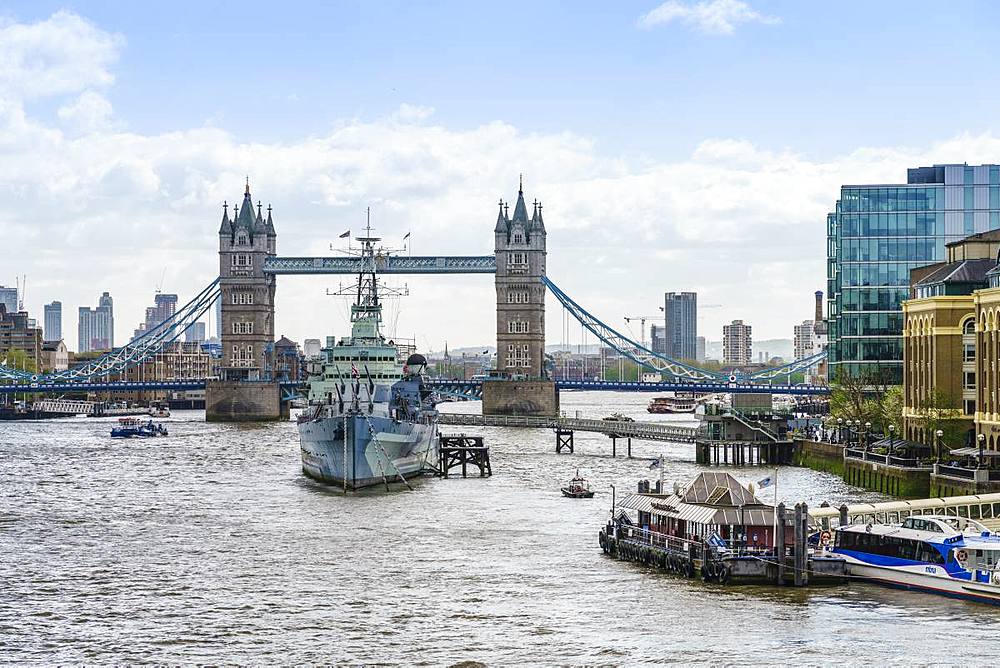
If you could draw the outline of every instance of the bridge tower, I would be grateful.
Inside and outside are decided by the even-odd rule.
[[[220,381],[207,385],[206,404],[207,419],[224,421],[274,419],[280,417],[280,392],[276,383],[261,383],[270,380],[273,360],[275,276],[263,272],[265,259],[276,255],[276,234],[269,205],[265,217],[259,201],[254,207],[248,179],[243,199],[239,206],[234,205],[232,219],[225,203],[219,234],[219,241],[222,359]]]
[[[543,378],[545,344],[544,337],[545,295],[546,289],[541,277],[545,276],[546,254],[546,233],[542,217],[542,205],[535,200],[532,214],[529,220],[521,181],[512,218],[508,216],[509,207],[501,200],[495,230],[497,317],[497,371],[534,379]]]
[[[558,413],[558,394],[554,382],[545,378],[545,302],[546,288],[543,280],[546,270],[546,234],[542,214],[542,204],[536,200],[529,218],[521,181],[512,217],[507,206],[501,199],[495,229],[495,254],[496,266],[495,283],[497,303],[497,371],[510,380],[491,380],[483,385],[483,413],[497,415],[554,415]]]

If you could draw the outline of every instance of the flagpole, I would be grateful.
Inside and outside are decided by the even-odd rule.
[[[662,452],[659,457],[659,493],[664,495],[663,482],[663,457]]]
[[[778,494],[778,470],[776,466],[774,481],[774,493],[773,516],[773,526],[772,530],[773,534],[773,545],[776,557],[778,557],[777,534],[777,516]]]

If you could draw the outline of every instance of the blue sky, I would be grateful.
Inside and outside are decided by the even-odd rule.
[[[527,132],[571,131],[592,136],[609,150],[669,157],[688,154],[702,138],[736,135],[756,143],[827,155],[851,145],[922,143],[928,136],[993,127],[988,109],[1000,100],[991,53],[1000,36],[1000,6],[993,3],[836,2],[752,2],[753,8],[781,22],[740,24],[731,35],[707,34],[677,23],[640,30],[636,20],[658,2],[434,2],[196,2],[137,3],[119,2],[0,3],[0,13],[21,20],[40,20],[65,7],[126,38],[110,100],[131,129],[149,134],[207,123],[219,124],[248,139],[283,141],[327,131],[337,118],[381,116],[406,103],[434,107],[437,120],[451,127],[471,127],[494,119],[508,122]]]
[[[903,180],[906,167],[933,162],[1000,162],[1000,143],[995,134],[998,89],[993,55],[1000,36],[1000,5],[990,3],[860,2],[819,3],[724,0],[649,2],[458,3],[66,2],[0,3],[0,138],[15,169],[0,167],[0,223],[14,251],[0,271],[0,284],[29,273],[29,307],[60,298],[71,312],[111,289],[120,303],[119,338],[130,333],[166,267],[165,289],[191,295],[212,276],[219,205],[239,195],[243,174],[250,173],[256,194],[274,203],[282,254],[318,253],[370,204],[387,235],[413,230],[417,252],[488,253],[496,197],[513,198],[518,172],[526,172],[528,196],[545,200],[550,234],[550,272],[567,292],[608,319],[655,310],[663,291],[696,289],[722,308],[703,314],[703,334],[718,340],[724,320],[751,320],[759,337],[790,337],[792,324],[811,316],[811,291],[824,288],[824,213],[834,205],[840,183]],[[489,305],[491,285],[473,280],[461,285],[420,281],[401,313],[401,328],[425,331],[429,348],[450,341],[475,345],[493,339],[488,307],[474,322],[427,322],[423,314],[456,296]],[[325,285],[289,282],[278,313],[292,339],[318,335],[315,320],[299,315]],[[550,341],[561,337],[559,312],[550,308]],[[98,261],[100,273],[79,268],[80,251]],[[319,325],[343,331],[342,317]]]

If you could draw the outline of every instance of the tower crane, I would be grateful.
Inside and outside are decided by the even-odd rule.
[[[640,341],[641,345],[645,348],[645,325],[647,320],[662,319],[664,316],[663,311],[663,307],[660,307],[661,314],[638,316],[628,316],[624,317],[625,323],[630,323],[639,319],[641,328]]]

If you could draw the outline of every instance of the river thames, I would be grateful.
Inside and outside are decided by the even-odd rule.
[[[576,435],[576,455],[555,455],[552,431],[483,429],[492,453],[493,478],[418,480],[413,491],[374,491],[348,496],[302,477],[295,423],[248,426],[205,424],[202,411],[175,412],[168,439],[111,441],[109,420],[75,419],[0,425],[0,663],[377,663],[441,665],[464,661],[488,664],[795,664],[799,665],[994,664],[1000,647],[1000,608],[856,583],[804,589],[707,585],[604,557],[596,540],[610,508],[610,483],[623,492],[652,475],[647,463],[662,452],[666,456],[665,481],[685,483],[698,472],[692,445],[634,442],[634,459],[610,459],[610,441],[601,435]],[[779,497],[789,503],[878,499],[827,474],[785,467],[779,474]],[[618,411],[648,420],[642,394],[562,393],[563,410],[595,417]],[[565,500],[558,489],[578,469],[600,491],[593,500]],[[759,480],[767,471],[750,467],[730,470],[742,481]],[[449,404],[443,410],[478,410],[478,404]]]

